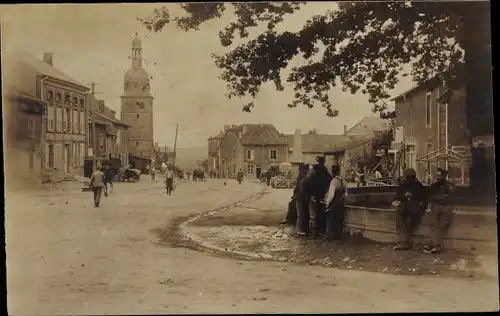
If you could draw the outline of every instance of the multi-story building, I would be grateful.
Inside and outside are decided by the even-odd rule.
[[[262,172],[268,169],[270,166],[279,164],[288,161],[288,143],[283,139],[283,135],[271,124],[244,124],[239,126],[233,125],[232,126],[226,125],[224,128],[224,136],[220,143],[218,150],[219,164],[219,173],[222,177],[235,178],[238,171],[243,170],[245,176],[259,178]]]
[[[215,172],[218,176],[219,172],[219,158],[218,151],[220,144],[222,141],[224,137],[225,133],[223,131],[219,131],[221,132],[216,136],[215,136],[208,138],[208,172]]]
[[[27,53],[17,52],[14,59],[17,66],[16,75],[23,91],[28,95],[47,104],[43,122],[42,137],[43,143],[42,150],[44,167],[42,173],[43,177],[47,177],[54,181],[58,181],[67,178],[74,178],[74,175],[83,175],[83,165],[86,154],[85,146],[87,131],[86,126],[87,118],[88,88],[53,66],[53,53],[44,53],[42,61]]]
[[[123,166],[124,165],[128,165],[128,130],[130,126],[116,118],[116,112],[105,105],[105,101],[96,99],[92,95],[91,99],[90,106],[94,110],[91,115],[95,114],[95,121],[96,133],[93,132],[93,124],[94,116],[89,117],[89,147],[94,153],[93,144],[93,137],[96,136],[96,142],[95,155],[99,158],[119,158]]]
[[[124,92],[121,98],[121,121],[130,126],[128,134],[128,151],[131,162],[137,169],[145,169],[146,165],[150,165],[154,152],[153,105],[153,97],[150,92],[150,76],[142,67],[142,46],[141,41],[136,35],[132,42],[132,56],[131,54],[132,67],[125,73],[124,80]]]
[[[468,143],[465,106],[465,88],[455,89],[449,103],[441,103],[437,101],[444,92],[442,84],[436,80],[431,80],[423,84],[415,87],[393,98],[397,115],[396,120],[396,128],[401,130],[405,154],[405,166],[415,168],[418,178],[432,180],[438,167],[449,169],[449,177],[457,183],[468,182],[468,172],[470,165],[470,151]]]

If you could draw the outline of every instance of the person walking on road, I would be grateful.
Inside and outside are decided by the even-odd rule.
[[[105,196],[107,197],[108,195],[108,183],[111,190],[111,194],[113,190],[113,182],[114,173],[111,167],[109,166],[107,166],[104,170],[104,184],[103,188]]]
[[[167,195],[171,195],[173,188],[174,180],[174,176],[173,172],[169,169],[167,167],[165,174],[165,180]]]
[[[95,207],[99,207],[102,192],[104,184],[104,173],[102,172],[100,167],[97,167],[95,171],[92,173],[90,181],[90,187],[91,187],[93,191],[94,203]]]
[[[154,181],[155,179],[155,168],[153,164],[151,164],[150,168],[151,180]]]
[[[342,236],[344,226],[345,214],[344,204],[347,188],[345,183],[340,176],[340,166],[336,165],[332,165],[332,176],[334,177],[331,181],[325,200],[326,204],[326,240],[335,240],[340,241]]]
[[[442,250],[443,239],[452,221],[454,205],[454,193],[455,185],[447,180],[447,171],[443,169],[439,168],[437,174],[437,181],[431,184],[428,191],[429,201],[429,207],[427,210],[431,218],[431,242],[424,246],[424,252],[434,254],[439,254]]]
[[[404,173],[405,179],[400,184],[397,190],[395,198],[392,204],[396,209],[396,227],[398,234],[398,242],[394,249],[395,250],[407,250],[412,248],[412,236],[420,222],[422,216],[427,208],[427,197],[426,190],[422,183],[416,178],[416,172],[413,168],[409,168]]]

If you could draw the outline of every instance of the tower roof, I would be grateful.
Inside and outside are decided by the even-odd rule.
[[[138,33],[135,33],[135,37],[132,42],[132,48],[142,48],[142,44],[141,40],[138,36]]]

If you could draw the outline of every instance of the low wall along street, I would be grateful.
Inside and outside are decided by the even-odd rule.
[[[482,249],[488,251],[496,251],[498,242],[497,237],[497,218],[494,198],[479,198],[471,196],[467,187],[457,187],[457,194],[458,198],[454,213],[453,221],[445,239],[445,247],[461,249]],[[396,242],[396,212],[391,206],[397,187],[393,186],[379,186],[377,187],[369,187],[349,188],[346,203],[346,226],[351,233],[360,233],[366,238],[381,242]],[[426,237],[430,236],[430,217],[425,214],[415,236],[415,242],[424,242]]]

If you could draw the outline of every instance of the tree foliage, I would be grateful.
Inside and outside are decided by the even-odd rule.
[[[474,2],[385,2],[379,1],[357,2],[338,2],[338,10],[331,10],[322,15],[315,16],[306,23],[301,30],[278,32],[274,28],[287,15],[292,14],[304,6],[306,2],[262,3],[194,3],[181,5],[187,16],[172,18],[165,7],[156,9],[153,16],[140,20],[147,29],[157,32],[172,20],[183,30],[197,30],[206,21],[218,18],[231,6],[236,19],[219,32],[221,45],[232,48],[226,54],[213,56],[216,64],[222,71],[220,78],[227,82],[228,98],[250,96],[255,98],[263,84],[271,81],[279,91],[285,90],[282,80],[283,70],[287,69],[292,58],[302,56],[306,61],[303,65],[292,67],[286,81],[294,86],[294,100],[287,106],[295,107],[301,104],[311,107],[319,104],[325,108],[328,116],[337,116],[338,112],[327,95],[331,88],[338,86],[354,94],[360,92],[368,96],[375,112],[383,112],[387,109],[389,94],[402,76],[410,76],[419,84],[437,77],[449,88],[461,81],[466,35],[463,16],[474,13]],[[264,23],[268,26],[265,32],[239,45],[231,45],[236,37],[246,39],[254,27]],[[242,108],[249,112],[255,103],[251,102]],[[394,113],[383,113],[382,117],[389,118],[394,117]],[[443,99],[449,98],[452,90],[448,89]],[[411,65],[410,72],[404,68],[404,64]]]

